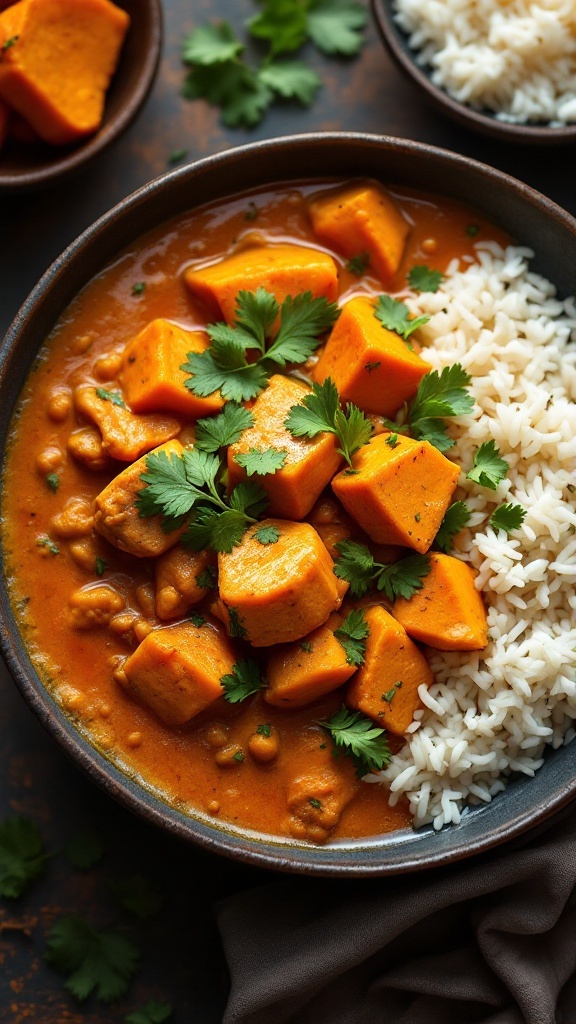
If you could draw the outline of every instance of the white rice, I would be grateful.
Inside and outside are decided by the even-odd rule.
[[[502,121],[521,123],[544,121],[557,126],[576,121],[576,0],[428,0],[395,0],[396,21],[409,38],[409,46],[418,52],[417,64],[432,68],[431,80],[455,99],[476,108],[492,111]]]
[[[528,269],[529,249],[478,244],[479,263],[460,271],[456,260],[439,290],[407,300],[414,313],[432,316],[420,333],[429,347],[424,355],[436,370],[459,361],[470,376],[475,410],[451,422],[450,433],[458,441],[448,456],[463,467],[455,499],[465,499],[473,514],[470,525],[457,536],[453,552],[474,566],[487,609],[490,642],[484,651],[462,653],[427,650],[435,682],[429,689],[419,688],[424,710],[416,713],[404,746],[384,771],[367,779],[390,784],[392,805],[406,795],[416,826],[432,822],[436,828],[459,820],[466,803],[490,802],[512,771],[532,776],[541,764],[546,745],[556,748],[573,740],[576,715],[576,408],[576,345],[568,343],[576,324],[575,302],[556,300],[554,286]],[[494,440],[511,468],[494,492],[466,480],[475,449],[485,440]],[[518,503],[528,510],[523,526],[509,536],[487,525],[493,509],[503,502]]]

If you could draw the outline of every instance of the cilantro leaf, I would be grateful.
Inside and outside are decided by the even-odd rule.
[[[108,401],[112,404],[125,409],[126,406],[121,394],[118,392],[112,392],[102,387],[98,387],[95,389],[97,397],[104,401]]]
[[[65,847],[65,854],[74,867],[80,870],[88,870],[100,861],[104,854],[104,845],[101,836],[93,830],[86,829],[72,837]]]
[[[141,921],[145,920],[159,913],[164,903],[164,898],[151,880],[141,873],[137,873],[124,879],[115,881],[109,883],[109,888],[116,902],[124,909],[133,914]]]
[[[320,342],[320,336],[332,327],[341,313],[336,303],[329,302],[324,296],[313,298],[311,292],[307,291],[293,297],[289,295],[283,302],[280,312],[280,326],[274,341],[265,354],[265,358],[283,366],[287,363],[304,363],[316,350]]]
[[[193,375],[185,380],[185,386],[195,394],[201,397],[206,397],[219,390],[223,398],[239,403],[253,398],[266,386],[267,376],[263,368],[257,364],[248,364],[245,357],[234,366],[224,365],[210,349],[200,353],[189,353],[186,361],[180,368]]]
[[[494,510],[490,518],[490,525],[496,530],[504,530],[507,534],[520,528],[528,512],[518,504],[505,503]]]
[[[283,449],[281,450],[274,447],[270,447],[266,449],[259,449],[252,447],[247,452],[239,453],[234,456],[234,461],[244,468],[248,476],[274,474],[284,466],[287,455],[287,451]]]
[[[237,703],[266,687],[266,682],[262,677],[257,663],[251,659],[243,659],[235,664],[231,672],[221,677],[220,681],[224,689],[224,698],[231,703]]]
[[[401,559],[397,562],[385,567],[378,575],[377,582],[377,589],[384,592],[387,598],[392,601],[399,597],[407,599],[411,598],[415,592],[423,586],[423,578],[430,573],[430,561],[426,555],[416,553]]]
[[[64,987],[78,1000],[83,1001],[93,992],[101,1002],[112,1002],[124,995],[136,970],[140,955],[133,943],[123,936],[111,930],[96,931],[77,915],[60,918],[49,933],[47,943],[46,961],[57,970],[69,975]]]
[[[286,99],[295,99],[304,106],[311,105],[321,85],[321,80],[317,73],[299,61],[271,62],[262,67],[258,74],[259,81],[271,91]]]
[[[363,251],[350,259],[347,264],[347,270],[351,273],[359,277],[365,272],[370,264],[370,255],[368,251]]]
[[[468,414],[473,410],[474,400],[466,389],[470,381],[470,377],[459,363],[443,368],[440,374],[436,371],[431,371],[422,378],[416,395],[409,406],[407,420],[412,434],[416,439],[428,441],[441,451],[447,451],[455,442],[446,435],[446,426],[442,418]]]
[[[256,38],[266,40],[270,45],[269,59],[283,53],[292,52],[300,48],[306,40],[307,32],[307,25],[306,6],[291,0],[263,0],[262,11],[248,22],[249,33]]]
[[[467,505],[464,501],[456,501],[449,506],[444,516],[434,542],[436,547],[440,548],[444,553],[449,553],[452,548],[453,538],[457,534],[467,525],[470,520],[470,512]]]
[[[237,59],[207,65],[199,63],[195,64],[188,74],[182,92],[185,99],[203,98],[213,106],[220,108],[221,113],[220,118],[223,124],[229,127],[254,126],[261,120],[273,97],[272,93],[259,79],[257,75],[248,65]]]
[[[339,554],[338,558],[335,563],[333,571],[338,578],[346,580],[350,583],[350,593],[355,597],[363,597],[370,588],[376,564],[371,552],[365,545],[349,540],[336,542],[335,547]]]
[[[381,321],[385,328],[398,334],[406,341],[415,330],[426,324],[430,320],[429,315],[410,319],[410,312],[407,305],[389,295],[379,295],[374,310],[374,316]]]
[[[242,622],[236,609],[230,606],[226,606],[229,618],[229,633],[231,637],[243,638],[248,634]]]
[[[216,551],[229,553],[241,542],[248,525],[247,517],[237,510],[229,509],[219,512],[214,509],[207,509],[198,514],[196,518],[190,523],[182,537],[183,546],[198,551],[208,549]]]
[[[106,571],[108,567],[108,563],[104,559],[99,556],[97,556],[95,560],[95,571],[97,576],[102,577]]]
[[[230,25],[226,21],[222,21],[217,24],[210,24],[198,27],[185,37],[182,50],[183,63],[208,65],[225,63],[234,59],[240,55],[244,49],[244,45],[236,36]]]
[[[336,749],[340,748],[354,760],[357,766],[359,774],[380,770],[390,762],[391,754],[384,729],[376,727],[371,719],[360,712],[351,712],[343,705],[329,720],[318,723],[329,732],[335,745]]]
[[[173,1005],[166,1003],[161,1003],[154,1001],[150,1001],[139,1010],[133,1012],[125,1017],[125,1024],[163,1024],[171,1018],[174,1012]]]
[[[27,818],[15,815],[7,818],[0,824],[0,896],[8,898],[17,898],[24,892],[28,884],[41,873],[49,855],[44,853],[41,835],[36,825]]]
[[[267,545],[275,543],[279,540],[280,532],[276,526],[270,525],[263,525],[254,532],[253,538],[263,545]]]
[[[501,456],[495,442],[492,440],[481,444],[474,454],[473,467],[467,474],[467,479],[492,490],[496,490],[499,482],[505,478],[509,468],[508,464]]]
[[[252,413],[235,402],[227,402],[218,415],[199,419],[196,424],[196,435],[194,443],[194,447],[209,452],[215,452],[238,441],[245,430],[253,426],[254,420]]]
[[[57,473],[50,473],[45,476],[45,482],[50,490],[54,493],[58,491],[60,484],[60,479]]]
[[[201,486],[206,482],[204,474],[198,472],[201,457],[212,460],[212,483],[219,469],[219,461],[216,456],[195,450],[184,450],[181,457],[174,453],[168,454],[164,451],[152,453],[146,459],[146,472],[140,475],[140,479],[146,486],[139,491],[135,501],[140,517],[148,517],[159,514],[164,516],[167,527],[174,528],[181,517],[190,512],[197,501],[207,497]]]
[[[196,582],[199,588],[210,590],[215,588],[217,579],[216,572],[212,566],[206,566],[196,577]]]
[[[313,383],[311,393],[305,396],[300,404],[292,406],[285,421],[286,428],[296,437],[304,436],[312,438],[321,432],[331,432],[335,435],[341,446],[338,451],[351,466],[352,455],[369,441],[372,431],[372,425],[359,408],[351,403],[347,404],[345,412],[341,410],[338,392],[335,385],[329,377],[321,384]]]
[[[335,630],[334,635],[345,651],[347,663],[354,666],[359,666],[364,663],[366,650],[366,639],[369,634],[369,628],[365,620],[364,613],[360,608],[351,611],[339,628]]]
[[[312,0],[308,12],[307,31],[310,38],[320,51],[329,56],[335,55],[351,57],[359,52],[364,42],[363,33],[367,19],[366,11],[363,6],[350,0]]]
[[[273,294],[262,287],[258,287],[255,293],[243,289],[238,293],[236,301],[235,318],[236,329],[245,332],[252,340],[250,347],[257,347],[264,354],[267,339],[280,310],[280,305]]]
[[[411,288],[416,291],[423,292],[436,292],[441,284],[444,275],[438,269],[432,269],[425,265],[415,265],[410,270],[407,276],[408,282]]]

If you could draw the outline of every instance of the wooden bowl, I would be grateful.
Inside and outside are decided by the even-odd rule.
[[[319,133],[258,142],[212,156],[164,175],[135,192],[92,225],[52,265],[21,308],[0,351],[0,449],[5,452],[12,417],[20,391],[48,334],[74,297],[98,273],[144,233],[197,205],[223,200],[245,190],[302,181],[367,177],[456,199],[475,207],[520,243],[537,251],[532,267],[555,282],[560,294],[569,295],[574,285],[572,269],[576,261],[576,220],[548,199],[509,176],[470,159],[426,145],[398,139],[350,133]],[[9,668],[27,702],[64,750],[111,796],[171,834],[239,860],[284,871],[347,876],[383,875],[446,865],[491,848],[514,837],[558,811],[576,796],[576,744],[550,752],[535,778],[516,778],[489,804],[466,812],[460,823],[436,833],[431,827],[396,832],[359,840],[341,840],[320,848],[220,824],[199,812],[187,815],[123,772],[83,737],[42,683],[31,662],[3,581],[0,585],[0,645]]]
[[[448,117],[469,129],[498,139],[502,141],[549,146],[576,144],[576,124],[557,127],[540,124],[520,124],[501,121],[490,111],[479,111],[453,98],[444,90],[432,82],[430,70],[422,67],[416,63],[417,52],[409,47],[407,36],[395,21],[393,0],[371,0],[375,19],[383,41],[394,61],[421,91],[425,99]]]
[[[125,131],[140,110],[152,86],[159,63],[162,41],[162,15],[161,0],[114,0],[132,19],[120,56],[119,64],[107,94],[103,122],[98,132],[79,144],[62,147],[53,146],[43,143],[31,143],[9,140],[0,152],[0,190],[14,190],[31,191],[62,180],[77,171],[103,151]]]

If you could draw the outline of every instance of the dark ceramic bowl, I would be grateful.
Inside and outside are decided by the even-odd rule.
[[[120,56],[119,64],[107,94],[103,122],[98,132],[79,144],[63,147],[9,140],[0,152],[0,190],[14,190],[31,191],[62,180],[80,169],[104,150],[126,130],[141,108],[153,84],[160,58],[162,42],[162,17],[161,0],[115,0],[116,4],[130,14],[131,22]]]
[[[393,0],[372,0],[372,7],[380,34],[390,54],[399,67],[423,93],[424,98],[448,117],[469,129],[505,141],[550,146],[576,144],[576,124],[554,127],[543,124],[515,124],[499,121],[491,111],[479,111],[454,99],[446,91],[432,83],[430,70],[416,64],[416,51],[410,48],[407,36],[395,21]]]
[[[421,144],[377,136],[337,133],[305,135],[248,145],[200,161],[166,175],[140,189],[95,223],[52,265],[23,306],[10,329],[0,355],[0,443],[3,451],[17,397],[41,344],[72,299],[87,282],[141,234],[194,206],[225,198],[238,192],[280,182],[310,180],[312,173],[320,180],[364,176],[453,197],[477,208],[521,243],[533,247],[538,254],[533,267],[554,281],[562,295],[573,289],[573,267],[576,262],[576,220],[549,200],[506,175],[474,161]],[[3,652],[13,676],[30,706],[75,762],[116,799],[170,833],[244,861],[294,872],[355,875],[398,873],[447,864],[488,849],[515,836],[562,808],[576,795],[576,744],[551,753],[534,779],[517,778],[491,804],[470,811],[459,824],[436,833],[430,828],[403,831],[361,841],[341,841],[320,849],[216,825],[203,816],[186,816],[127,777],[83,738],[43,686],[26,652],[3,584],[0,590],[0,622]]]

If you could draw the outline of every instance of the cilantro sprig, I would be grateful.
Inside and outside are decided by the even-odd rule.
[[[196,425],[194,446],[204,451],[214,453],[238,441],[245,430],[253,426],[254,418],[251,412],[236,402],[228,401],[218,415],[199,419]]]
[[[58,920],[48,935],[46,960],[56,970],[68,975],[65,987],[78,1001],[83,1001],[93,993],[101,1002],[111,1002],[124,995],[137,968],[140,957],[139,951],[131,941],[117,932],[110,930],[97,931],[76,914]]]
[[[329,377],[321,385],[316,383],[312,384],[312,392],[304,397],[300,403],[291,407],[285,423],[286,427],[294,436],[312,438],[323,432],[333,433],[341,445],[337,450],[350,465],[354,454],[369,441],[372,431],[372,425],[357,406],[348,402],[344,412],[341,407],[339,395],[336,386]]]
[[[469,508],[464,501],[456,501],[450,505],[446,512],[434,541],[434,545],[445,553],[449,553],[452,548],[454,537],[469,523],[471,515]]]
[[[346,660],[348,664],[358,667],[364,663],[366,651],[366,640],[369,635],[369,627],[365,620],[364,612],[360,609],[356,609],[350,612],[339,628],[333,634],[342,647],[346,655]]]
[[[414,318],[410,318],[410,312],[406,304],[389,295],[385,294],[378,297],[374,310],[374,316],[382,323],[385,328],[398,334],[407,342],[413,332],[427,323],[430,318],[426,315]]]
[[[500,456],[500,452],[494,441],[490,440],[481,444],[474,454],[473,467],[467,474],[467,479],[492,490],[496,490],[500,481],[505,478],[509,468],[508,463]]]
[[[266,687],[266,681],[262,676],[258,665],[253,659],[243,659],[235,664],[231,672],[221,677],[220,681],[224,690],[224,698],[230,703],[238,703]]]
[[[24,892],[31,881],[41,874],[50,855],[44,852],[42,838],[36,825],[28,819],[14,814],[0,823],[0,896],[7,898],[17,898]]]
[[[252,447],[246,452],[237,453],[234,457],[234,461],[244,468],[248,476],[257,475],[272,475],[282,468],[286,462],[287,452],[285,449],[279,449],[274,447],[270,447],[266,449],[259,449]]]
[[[528,512],[518,504],[504,503],[493,511],[489,521],[491,526],[497,531],[502,529],[508,534],[520,528]]]
[[[338,304],[329,302],[323,297],[313,298],[310,291],[287,297],[281,306],[272,294],[262,287],[254,292],[240,291],[237,297],[236,317],[232,327],[221,322],[207,326],[206,330],[211,340],[211,346],[202,353],[190,353],[181,368],[192,375],[185,380],[185,386],[198,396],[205,397],[217,391],[226,399],[239,403],[253,398],[266,387],[269,376],[285,365],[303,363],[313,354],[320,343],[321,336],[333,326],[339,314]],[[279,326],[274,338],[271,337],[273,326],[279,316]],[[258,352],[257,359],[247,357],[247,352]]]
[[[221,466],[219,456],[195,449],[183,451],[181,456],[175,453],[158,452],[150,454],[146,460],[146,472],[139,476],[145,486],[137,494],[136,505],[141,518],[162,514],[164,529],[168,532],[181,524],[189,515],[193,516],[182,539],[183,544],[197,551],[207,548],[220,552],[230,552],[241,540],[247,527],[255,522],[268,503],[266,494],[258,483],[248,480],[237,485],[228,497],[220,480]]]
[[[372,720],[360,712],[351,712],[343,705],[329,720],[318,723],[330,733],[336,752],[340,750],[352,758],[357,767],[357,773],[360,777],[368,772],[380,770],[390,762],[391,754],[384,729],[375,726]]]
[[[417,393],[409,405],[403,423],[390,425],[393,429],[405,432],[404,427],[418,440],[426,440],[442,452],[449,450],[456,443],[447,435],[445,419],[470,413],[474,405],[474,399],[466,389],[471,379],[459,363],[443,368],[440,373],[432,370],[422,378]]]
[[[380,563],[375,560],[368,547],[355,541],[345,540],[338,542],[335,546],[339,554],[334,566],[334,573],[340,578],[349,582],[352,596],[363,597],[374,584],[378,591],[383,591],[388,599],[392,601],[399,597],[410,599],[415,592],[423,586],[423,579],[430,571],[430,559],[425,555],[415,553],[389,565]]]

